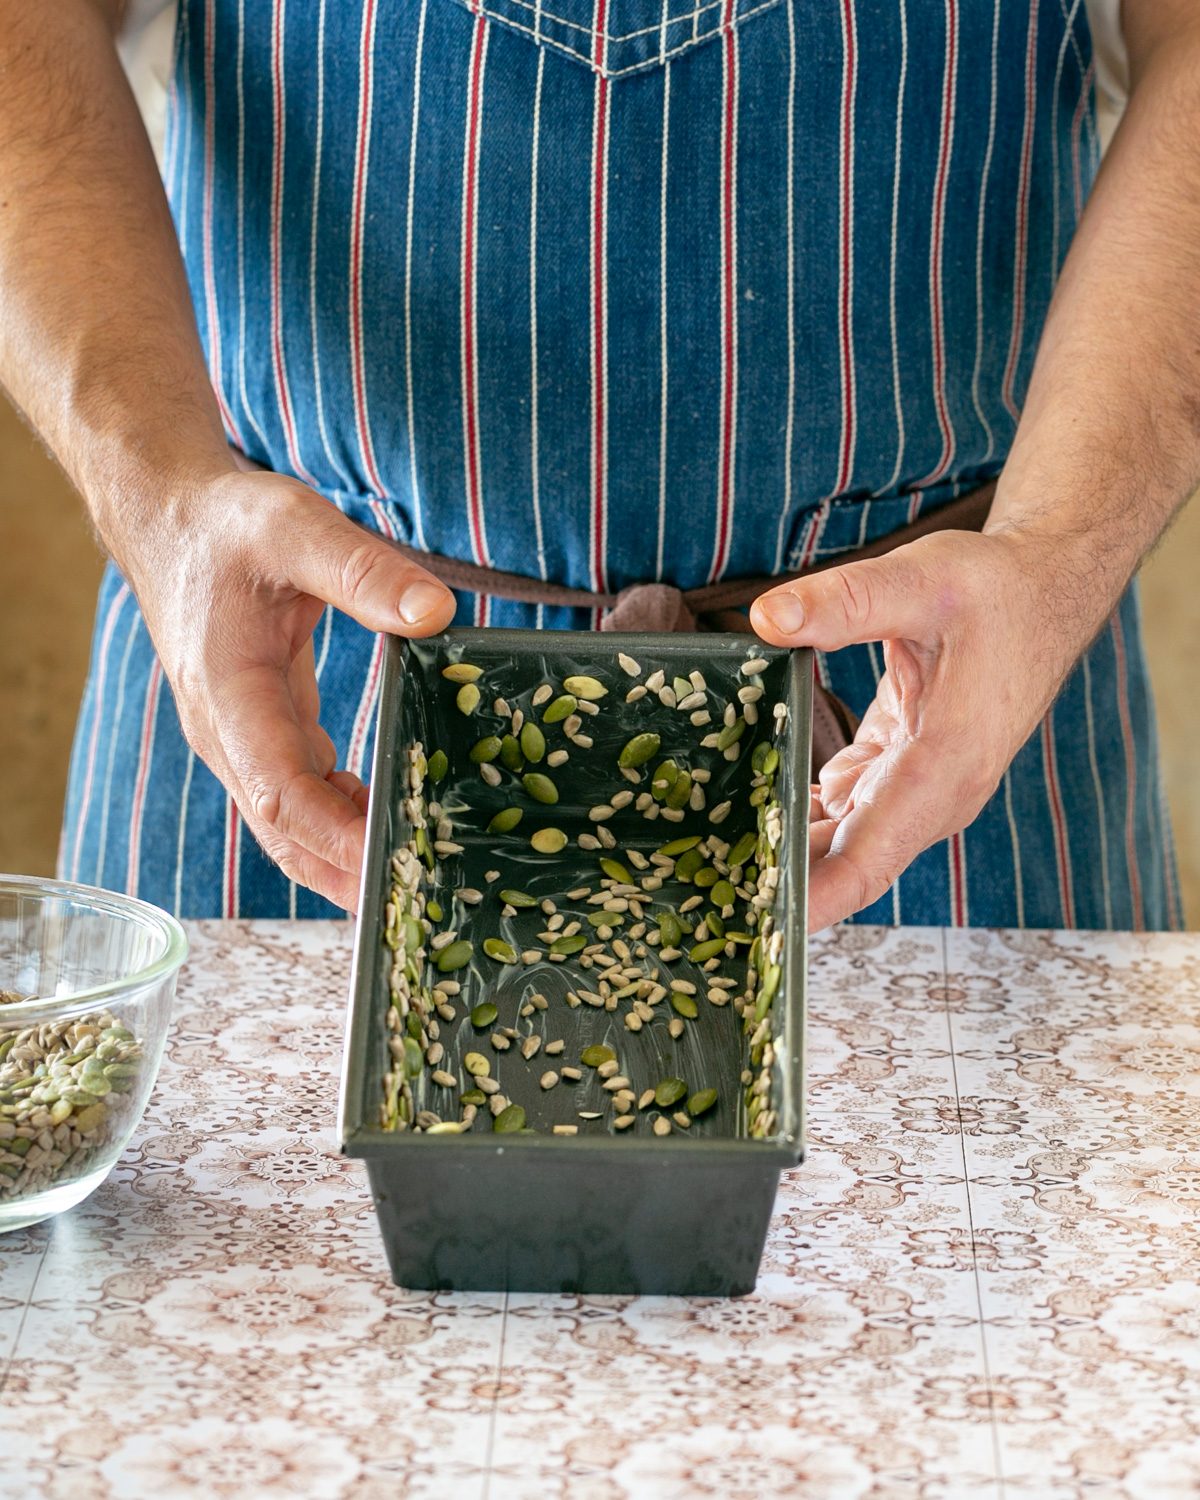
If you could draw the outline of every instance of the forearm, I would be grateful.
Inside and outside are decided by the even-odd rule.
[[[197,334],[179,249],[152,151],[117,55],[111,27],[102,9],[88,0],[57,0],[50,6],[0,0],[0,379],[86,499],[105,539],[117,511],[170,493],[174,476],[194,478],[228,469],[229,461]]]
[[[1045,554],[1076,640],[1066,643],[1074,653],[1099,626],[1141,559],[1200,481],[1200,153],[1200,29],[1186,26],[1148,51],[1137,76],[1130,105],[1103,165],[1054,295],[1017,436],[999,487],[988,530],[1020,536]]]

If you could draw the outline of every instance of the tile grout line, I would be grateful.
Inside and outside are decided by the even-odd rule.
[[[0,1396],[4,1391],[19,1352],[20,1345],[29,1311],[36,1295],[37,1286],[50,1248],[50,1239],[48,1235],[23,1309],[16,1332],[9,1357],[0,1376]]]
[[[974,1219],[959,1089],[953,1024],[948,995],[946,1002],[947,1037],[955,1094],[955,1107],[958,1120],[960,1149],[962,1157],[972,1261],[972,1272],[975,1284],[982,1360],[988,1399],[988,1407],[998,1500],[1005,1500],[1006,1489],[1002,1466],[999,1432],[993,1400],[992,1385],[974,1229]],[[944,993],[949,987],[949,976],[946,931],[943,927],[940,934]]]
[[[503,1378],[506,1333],[510,1299],[510,1292],[506,1289],[504,1293],[501,1328],[496,1370],[495,1389],[492,1400],[486,1446],[485,1469],[481,1494],[481,1500],[489,1500],[495,1436],[500,1389]]]

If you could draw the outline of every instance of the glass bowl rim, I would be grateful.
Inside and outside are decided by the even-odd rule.
[[[0,897],[12,894],[38,899],[67,898],[94,909],[155,931],[163,940],[163,952],[145,967],[99,985],[53,996],[38,996],[0,1006],[0,1016],[6,1021],[17,1018],[26,1023],[39,1012],[57,1013],[146,988],[177,971],[187,957],[189,944],[185,931],[178,920],[161,908],[140,899],[107,889],[45,877],[0,873]]]

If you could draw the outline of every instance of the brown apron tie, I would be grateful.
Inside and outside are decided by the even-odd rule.
[[[944,530],[980,531],[986,522],[997,484],[993,479],[885,536],[856,549],[823,559],[795,572],[725,580],[684,591],[662,582],[633,583],[616,594],[598,593],[491,568],[398,543],[391,544],[451,588],[524,603],[602,609],[601,630],[626,632],[753,631],[745,610],[759,595],[788,581],[831,568],[884,555],[923,536]],[[859,722],[849,707],[816,680],[814,684],[812,765],[814,772],[853,741]],[[234,459],[248,471],[261,467],[234,448]]]
[[[942,530],[983,530],[995,491],[995,481],[991,481],[920,517],[913,522],[858,549],[827,558],[796,572],[726,580],[684,591],[662,582],[633,583],[616,594],[598,593],[486,567],[396,543],[397,549],[452,588],[524,603],[602,609],[601,631],[631,632],[727,631],[753,633],[745,609],[761,594],[788,581],[837,566],[881,556],[920,537]],[[815,771],[853,741],[859,721],[847,705],[816,681],[814,685],[812,765]]]

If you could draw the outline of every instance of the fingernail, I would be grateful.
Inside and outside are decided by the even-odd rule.
[[[432,614],[443,607],[447,590],[432,582],[419,581],[408,586],[400,597],[398,608],[400,616],[406,624],[415,625],[422,623]]]
[[[803,627],[805,619],[805,611],[801,602],[793,593],[781,592],[761,598],[758,602],[758,606],[772,626],[782,634],[789,635],[796,633]]]

